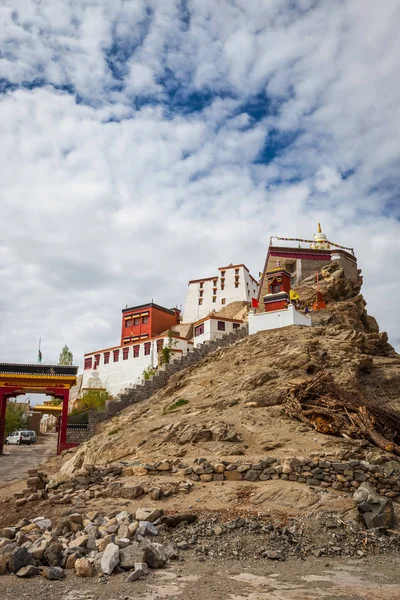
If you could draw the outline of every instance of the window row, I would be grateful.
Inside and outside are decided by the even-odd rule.
[[[194,337],[197,337],[203,334],[204,334],[205,329],[204,328],[204,323],[201,323],[201,324],[195,327],[194,330]],[[224,321],[217,321],[217,327],[218,331],[226,331],[226,322]],[[232,329],[237,329],[240,327],[240,323],[232,323]]]
[[[130,346],[125,348],[104,352],[104,364],[109,364],[112,357],[112,362],[118,362],[121,354],[123,360],[129,359]],[[85,358],[84,363],[84,370],[95,368],[100,364],[100,354],[97,354],[93,357]],[[134,345],[132,348],[132,354],[133,358],[138,358],[140,354],[140,345]],[[150,355],[151,351],[151,342],[147,342],[143,344],[144,354],[146,356]],[[165,340],[161,339],[156,341],[157,354],[163,349],[164,341]]]
[[[149,322],[149,316],[144,316],[140,317],[139,315],[139,317],[129,318],[125,320],[125,327],[135,327],[140,325],[140,323],[143,324],[148,324]]]

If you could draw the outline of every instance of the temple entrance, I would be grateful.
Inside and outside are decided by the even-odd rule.
[[[29,365],[0,363],[0,455],[3,451],[5,428],[5,419],[8,400],[29,393],[40,393],[62,400],[58,409],[58,431],[57,454],[68,448],[76,445],[67,442],[68,407],[70,388],[75,385],[78,368],[74,366],[48,365]],[[49,407],[43,410],[48,411]]]

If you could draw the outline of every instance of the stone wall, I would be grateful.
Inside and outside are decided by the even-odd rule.
[[[97,424],[110,419],[118,414],[127,407],[131,405],[147,399],[167,384],[171,376],[176,373],[200,362],[204,357],[217,350],[231,345],[239,341],[248,335],[248,326],[238,329],[215,340],[203,344],[199,347],[194,349],[178,359],[160,368],[152,379],[144,381],[142,385],[135,386],[121,395],[119,401],[111,401],[107,403],[106,410],[102,412],[91,412],[89,415],[89,437],[95,434]]]
[[[83,425],[79,424],[80,425],[67,425],[67,433],[66,442],[69,444],[74,444],[78,445],[84,442],[91,437],[89,428],[87,425]]]

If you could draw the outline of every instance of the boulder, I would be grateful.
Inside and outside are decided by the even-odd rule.
[[[17,547],[12,554],[9,559],[8,563],[8,567],[10,572],[15,573],[24,567],[28,565],[33,565],[36,563],[36,559],[31,555],[25,547]]]
[[[130,569],[134,568],[136,563],[140,562],[144,562],[144,552],[138,543],[134,543],[120,550],[120,566],[125,569]]]
[[[353,494],[353,499],[357,505],[360,513],[368,529],[377,528],[389,528],[393,526],[394,520],[394,514],[393,503],[390,498],[380,496],[372,486],[372,485],[364,481]]]
[[[162,512],[162,511],[157,508],[151,507],[147,508],[143,507],[137,509],[136,514],[136,520],[139,521],[145,521],[153,523],[155,521],[161,516]]]
[[[21,568],[16,574],[16,576],[23,578],[28,578],[36,575],[39,573],[39,569],[37,566],[33,565],[28,565],[26,566]]]
[[[137,535],[143,536],[147,536],[149,535],[154,536],[158,535],[158,531],[157,529],[151,522],[147,521],[140,521],[137,530]]]
[[[78,558],[75,562],[75,571],[77,576],[80,577],[91,577],[93,574],[93,566],[91,562],[87,559],[83,557],[84,558]]]
[[[104,574],[110,575],[118,564],[119,563],[120,551],[119,546],[113,543],[109,543],[105,549],[101,561],[101,569]]]
[[[43,557],[46,564],[52,567],[60,567],[62,560],[63,545],[59,542],[51,542],[44,551]]]
[[[164,567],[167,561],[163,546],[157,543],[148,543],[144,549],[143,561],[141,562],[146,562],[150,568],[155,569]]]

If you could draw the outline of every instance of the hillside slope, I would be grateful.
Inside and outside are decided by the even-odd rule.
[[[308,425],[291,419],[284,414],[283,405],[289,390],[307,381],[311,381],[322,371],[331,375],[340,388],[351,394],[396,404],[399,398],[400,358],[389,344],[385,333],[381,333],[375,320],[366,313],[364,300],[360,292],[362,280],[350,281],[336,262],[321,269],[321,290],[328,303],[327,308],[312,315],[313,327],[290,327],[250,336],[232,346],[209,355],[197,365],[171,376],[167,386],[147,400],[128,408],[112,420],[101,425],[98,434],[80,447],[61,470],[67,476],[86,464],[105,464],[119,460],[148,462],[172,457],[222,459],[238,455],[252,461],[271,455],[278,457],[321,455],[337,457],[352,445],[350,440],[318,434]],[[316,295],[314,278],[310,278],[297,287],[303,299]]]

